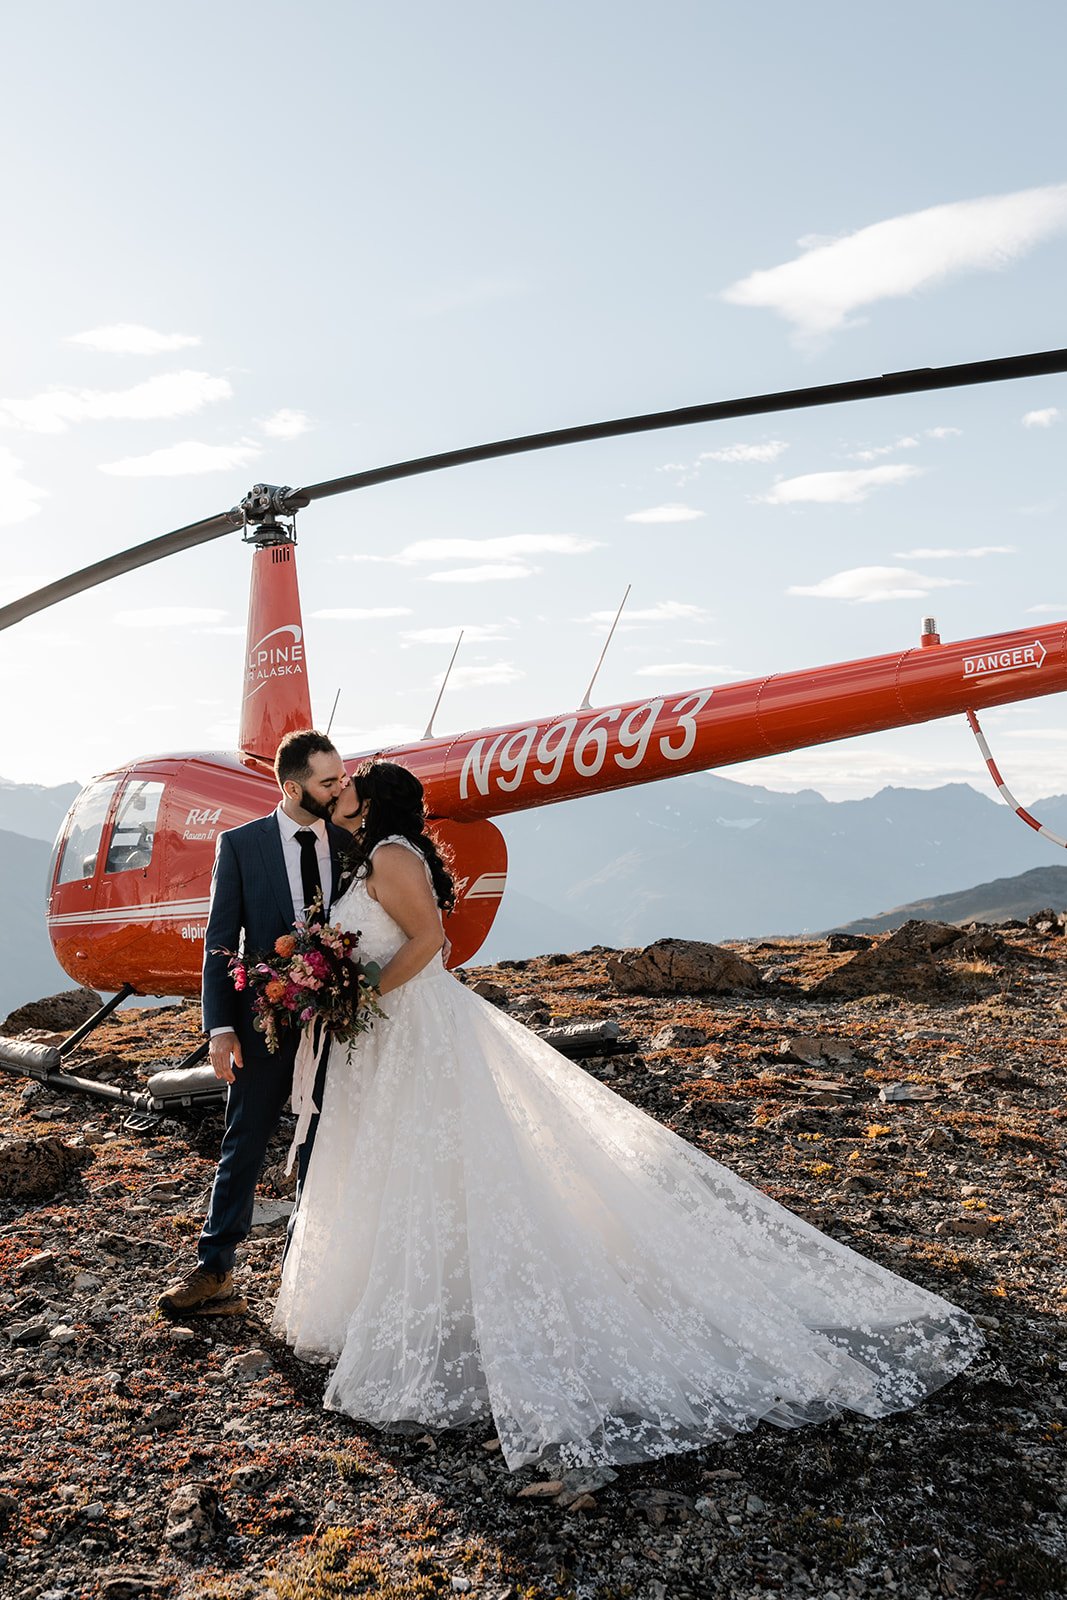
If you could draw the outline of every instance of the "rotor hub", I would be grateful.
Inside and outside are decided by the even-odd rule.
[[[264,547],[284,543],[296,543],[295,512],[309,503],[309,497],[290,487],[259,483],[252,488],[235,509],[240,512],[244,528],[243,540],[259,547]]]

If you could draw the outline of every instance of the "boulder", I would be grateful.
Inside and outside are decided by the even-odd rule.
[[[682,939],[660,939],[642,950],[621,951],[609,957],[607,967],[609,977],[620,992],[657,995],[707,993],[727,993],[739,990],[753,990],[762,988],[761,974],[753,964],[733,952],[714,944]]]
[[[508,991],[504,986],[489,979],[480,979],[470,986],[473,992],[490,1003],[502,1007],[507,1005],[508,999]]]
[[[895,993],[915,998],[942,993],[953,985],[955,974],[943,962],[944,956],[970,958],[977,953],[963,930],[950,924],[910,920],[881,942],[857,953],[808,992],[815,999],[852,998],[868,994]],[[982,950],[983,956],[997,953],[991,945]]]
[[[58,1193],[78,1170],[93,1159],[90,1149],[67,1145],[57,1135],[41,1138],[19,1138],[0,1141],[0,1199],[47,1199]]]
[[[778,1060],[816,1067],[828,1065],[845,1066],[853,1064],[856,1058],[852,1047],[847,1043],[828,1036],[799,1034],[782,1037],[778,1046]]]
[[[1028,917],[1026,925],[1031,929],[1045,936],[1055,936],[1064,934],[1067,929],[1067,914],[1061,913],[1050,907],[1038,911]]]
[[[618,1053],[632,1053],[634,1045],[621,1039],[619,1023],[606,1018],[602,1021],[590,1020],[578,1020],[538,1029],[539,1036],[559,1052],[575,1060]]]
[[[11,1013],[0,1026],[0,1033],[14,1035],[30,1029],[39,1029],[68,1034],[88,1020],[104,1005],[101,996],[92,989],[80,987],[23,1005]]]
[[[163,1538],[173,1551],[186,1555],[190,1555],[209,1546],[217,1536],[220,1506],[218,1493],[211,1485],[201,1482],[184,1484],[174,1496],[168,1509]]]
[[[658,1029],[651,1039],[649,1047],[654,1050],[681,1049],[691,1049],[703,1047],[711,1042],[711,1035],[705,1030],[699,1027],[685,1024],[668,1024]]]

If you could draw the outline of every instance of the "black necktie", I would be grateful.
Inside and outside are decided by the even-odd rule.
[[[321,923],[324,917],[322,887],[317,858],[317,839],[313,830],[301,829],[294,834],[299,845],[301,854],[300,867],[305,913],[310,921]],[[309,908],[318,900],[318,909],[308,916]]]

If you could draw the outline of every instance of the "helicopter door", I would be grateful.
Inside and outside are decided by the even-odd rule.
[[[93,879],[100,845],[111,804],[118,782],[115,778],[89,786],[77,799],[65,821],[58,871],[55,881],[56,886]]]
[[[160,781],[135,779],[130,782],[122,794],[109,841],[104,869],[107,874],[146,869],[150,864],[155,842],[158,815],[164,786]]]

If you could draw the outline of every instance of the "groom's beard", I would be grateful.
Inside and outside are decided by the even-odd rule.
[[[299,802],[302,809],[314,816],[328,821],[331,819],[336,799],[325,802],[321,802],[312,796],[307,790],[302,787]]]

